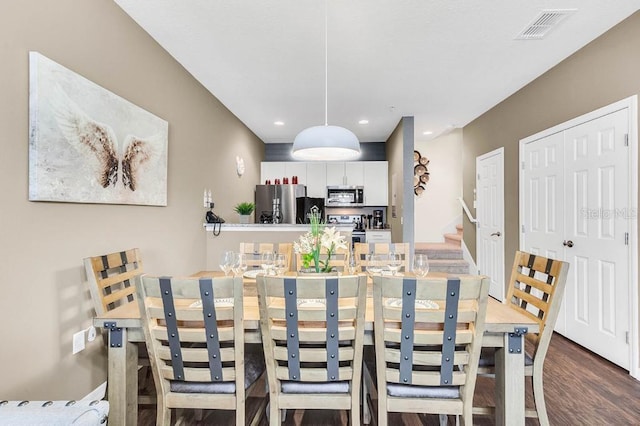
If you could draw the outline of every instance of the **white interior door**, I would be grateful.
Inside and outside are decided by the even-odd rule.
[[[500,148],[476,158],[477,180],[476,184],[477,244],[477,264],[480,274],[490,276],[490,295],[501,301],[504,299],[504,175],[504,149]]]
[[[625,142],[628,131],[628,111],[624,109],[569,129],[565,133],[565,211],[566,225],[565,230],[566,258],[571,264],[565,296],[566,336],[626,369],[630,367],[628,339],[629,325],[629,252],[628,239],[630,211],[629,206],[629,149]]]
[[[520,209],[522,231],[521,249],[533,253],[570,262],[570,266],[566,289],[555,330],[569,338],[626,369],[630,369],[631,352],[628,341],[631,323],[630,300],[633,294],[630,290],[630,267],[631,249],[629,243],[630,225],[636,220],[631,207],[629,130],[629,109],[620,109],[610,112],[574,120],[562,128],[550,129],[546,136],[526,138],[521,146],[522,167],[520,193]]]

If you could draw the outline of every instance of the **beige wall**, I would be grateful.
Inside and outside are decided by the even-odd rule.
[[[135,246],[140,247],[148,273],[183,275],[205,268],[206,235],[203,229],[202,193],[204,188],[212,188],[217,213],[233,219],[232,205],[240,201],[252,200],[264,149],[262,142],[196,81],[110,0],[59,0],[53,3],[45,0],[21,0],[0,2],[0,61],[2,68],[0,83],[0,195],[0,254],[2,275],[0,305],[0,318],[2,322],[0,361],[2,368],[0,399],[79,399],[106,379],[106,356],[99,338],[78,355],[71,355],[73,333],[89,326],[92,309],[82,267],[82,258]],[[28,50],[37,51],[94,82],[169,122],[168,207],[157,207],[28,202]],[[235,155],[244,156],[248,171],[240,179],[235,172]]]
[[[464,127],[463,158],[464,173],[463,182],[464,199],[468,206],[473,206],[473,190],[475,186],[475,157],[501,147],[505,147],[505,257],[507,261],[505,266],[506,278],[510,275],[510,260],[519,246],[518,223],[519,218],[518,199],[518,158],[519,140],[551,127],[624,98],[640,93],[640,11],[636,13],[523,88],[468,125]],[[465,217],[464,228],[465,243],[475,258],[476,238],[475,228]]]
[[[388,172],[389,206],[387,210],[387,223],[391,226],[392,242],[408,242],[413,248],[414,236],[414,222],[413,173],[414,117],[403,117],[386,142],[386,152],[389,168]],[[395,207],[395,218],[394,215],[394,205]]]
[[[425,186],[425,190],[421,196],[415,198],[414,214],[415,220],[415,242],[444,242],[443,232],[455,232],[454,226],[461,213],[461,207],[457,198],[462,196],[462,175],[460,171],[460,163],[462,156],[462,150],[463,134],[462,129],[457,129],[448,134],[426,142],[415,142],[415,149],[430,160],[428,167],[430,174],[430,180]]]

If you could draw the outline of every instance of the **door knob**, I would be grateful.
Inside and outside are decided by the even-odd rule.
[[[563,245],[570,248],[573,247],[574,244],[573,243],[571,240],[565,240],[564,242],[563,240]]]
[[[501,235],[500,231],[496,231],[498,232],[495,232],[489,235],[491,236],[495,236],[500,237]]]

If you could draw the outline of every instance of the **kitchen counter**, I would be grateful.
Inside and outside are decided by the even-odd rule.
[[[221,229],[221,231],[244,232],[305,232],[310,229],[310,224],[259,224],[253,223],[249,224],[231,223],[215,224],[204,223],[205,231],[213,231],[214,225],[216,230]],[[334,227],[341,232],[351,232],[353,228],[352,224],[347,225],[327,224],[328,227]]]
[[[220,270],[219,264],[222,254],[226,251],[238,251],[241,243],[281,243],[286,242],[293,243],[302,235],[310,230],[310,224],[245,224],[233,223],[213,224],[206,223],[202,225],[206,231],[206,270]],[[353,224],[340,225],[328,224],[327,227],[335,227],[350,243]]]

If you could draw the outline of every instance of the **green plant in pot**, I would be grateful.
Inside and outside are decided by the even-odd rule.
[[[255,208],[255,204],[250,202],[243,202],[236,205],[234,209],[240,216],[240,223],[249,223],[249,219]]]

